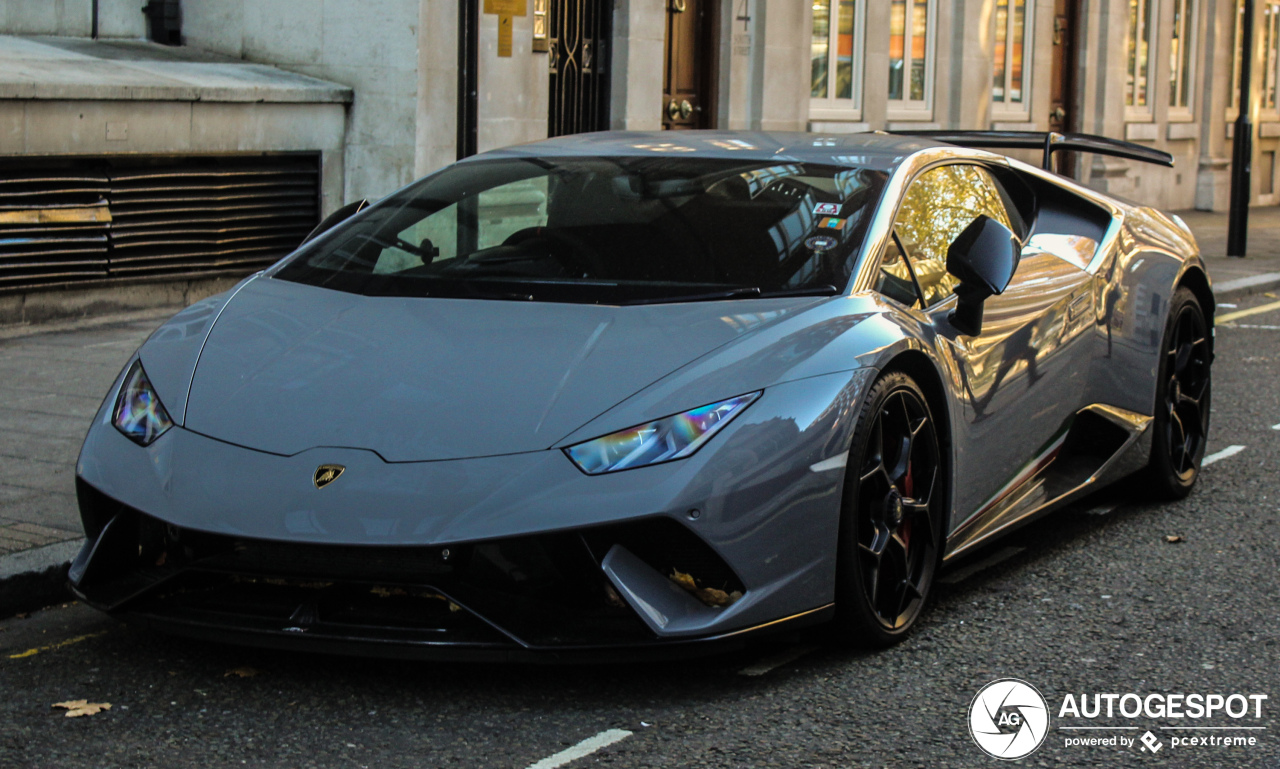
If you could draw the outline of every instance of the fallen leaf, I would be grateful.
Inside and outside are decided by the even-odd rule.
[[[1166,535],[1164,540],[1168,543],[1179,543],[1184,541],[1182,537],[1177,535]]]
[[[677,584],[688,591],[693,592],[697,590],[696,582],[693,577],[689,574],[673,569],[669,578]]]
[[[224,677],[236,676],[242,678],[251,678],[257,676],[261,671],[252,667],[242,666],[228,670],[224,673]]]
[[[52,707],[66,709],[65,717],[71,718],[96,714],[104,710],[111,710],[111,703],[90,703],[83,699],[77,700],[54,703]]]
[[[696,591],[695,594],[705,605],[719,607],[727,604],[729,600],[728,595],[725,591],[713,588],[703,588]]]
[[[741,597],[741,593],[737,590],[730,593],[720,589],[708,587],[698,588],[696,579],[691,575],[674,569],[668,578],[687,591],[691,593],[707,606],[717,608],[731,605]]]

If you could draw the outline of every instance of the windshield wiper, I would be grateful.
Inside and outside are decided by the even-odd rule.
[[[840,290],[835,286],[828,284],[823,284],[808,287],[761,292],[759,296],[763,298],[790,297],[813,296],[828,296],[838,294]]]
[[[839,290],[835,286],[824,284],[822,285],[800,288],[763,291],[758,287],[742,287],[716,292],[699,294],[664,296],[660,297],[635,299],[621,302],[622,306],[701,301],[710,301],[741,298],[768,298],[835,295]]]
[[[710,301],[743,297],[758,297],[762,291],[757,287],[741,287],[717,292],[681,295],[669,295],[628,300],[618,303],[623,306],[679,302]]]

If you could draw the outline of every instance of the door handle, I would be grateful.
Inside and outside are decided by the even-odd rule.
[[[1065,120],[1066,114],[1064,107],[1059,106],[1050,112],[1049,117],[1050,121],[1056,121],[1060,122]]]
[[[672,12],[677,13],[684,13],[687,9],[686,0],[671,0],[669,7]]]
[[[679,114],[681,118],[686,119],[691,115],[694,109],[691,103],[687,100],[682,100],[679,106]]]
[[[681,107],[676,100],[672,99],[667,106],[667,114],[670,120],[678,120],[681,115]]]

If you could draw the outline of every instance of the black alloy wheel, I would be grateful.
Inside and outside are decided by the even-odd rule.
[[[920,388],[905,374],[895,372],[884,375],[870,391],[856,430],[846,472],[837,579],[837,633],[843,641],[859,645],[886,646],[904,638],[919,615],[929,593],[938,563],[942,539],[942,512],[945,492],[938,436],[929,407]]]
[[[1188,494],[1196,481],[1207,443],[1210,408],[1212,348],[1206,318],[1194,294],[1182,287],[1173,295],[1161,352],[1151,456],[1148,475],[1158,495],[1169,498],[1181,498]]]

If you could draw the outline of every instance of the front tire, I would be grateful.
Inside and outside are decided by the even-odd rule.
[[[912,378],[898,371],[883,375],[870,390],[858,420],[846,470],[838,547],[835,634],[841,644],[884,648],[905,638],[920,614],[932,586],[942,543],[942,511],[945,498],[945,482],[936,428],[925,395]]]
[[[1152,445],[1146,476],[1150,492],[1158,498],[1179,499],[1188,495],[1197,480],[1207,441],[1210,407],[1212,354],[1207,321],[1199,302],[1191,291],[1184,287],[1174,292],[1163,337],[1158,375]]]

